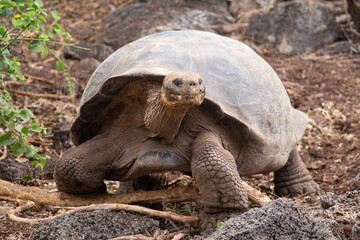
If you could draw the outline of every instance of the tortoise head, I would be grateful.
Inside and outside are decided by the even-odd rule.
[[[152,136],[158,136],[164,138],[163,143],[170,143],[178,132],[181,123],[187,111],[194,106],[198,106],[203,102],[205,95],[205,83],[199,74],[192,72],[187,72],[177,73],[169,73],[164,79],[160,92],[156,91],[149,95],[148,100],[148,106],[145,112],[144,121],[147,128],[153,133]]]
[[[186,107],[195,106],[199,106],[203,102],[205,95],[205,83],[199,74],[192,72],[184,72],[180,73],[174,72],[170,73],[164,78],[163,83],[161,90],[161,99],[166,106],[171,107],[179,107],[183,106]]]

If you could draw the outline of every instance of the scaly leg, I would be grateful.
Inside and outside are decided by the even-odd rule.
[[[203,220],[207,220],[212,225],[214,225],[214,220],[209,220],[209,214],[217,217],[213,213],[237,211],[245,211],[249,206],[248,198],[239,175],[234,158],[228,151],[223,148],[217,136],[213,133],[207,132],[202,132],[196,139],[194,143],[192,161],[191,163],[192,173],[194,177],[201,194],[204,207],[204,211],[208,216]],[[202,223],[207,225],[209,223]]]
[[[54,178],[57,185],[58,190],[68,193],[74,193],[79,194],[101,192],[106,192],[106,187],[104,183],[104,178],[107,171],[117,156],[112,142],[108,139],[98,135],[92,139],[74,148],[67,150],[60,159],[56,162],[54,174]]]
[[[275,193],[278,195],[284,196],[288,195],[293,196],[300,195],[304,193],[307,193],[311,195],[319,194],[320,189],[319,185],[315,182],[307,169],[305,165],[302,161],[299,155],[298,150],[294,147],[285,166],[282,168],[274,172]]]

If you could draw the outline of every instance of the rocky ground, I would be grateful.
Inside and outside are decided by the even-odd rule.
[[[196,1],[172,1],[170,5],[167,0],[141,1],[125,1],[106,0],[68,1],[56,4],[49,1],[47,8],[61,12],[63,26],[72,34],[74,41],[93,50],[88,52],[65,48],[58,52],[71,68],[72,79],[75,83],[74,95],[66,96],[65,72],[54,70],[56,59],[50,56],[42,60],[25,49],[11,49],[18,54],[25,54],[31,61],[22,63],[28,80],[25,84],[7,84],[8,88],[19,91],[14,96],[16,103],[33,111],[37,117],[50,131],[44,136],[35,136],[30,140],[41,152],[53,156],[43,173],[24,164],[15,163],[11,155],[0,161],[0,178],[17,183],[23,175],[30,174],[36,178],[27,185],[44,186],[53,186],[52,173],[53,162],[71,145],[69,141],[69,129],[76,116],[76,108],[87,80],[98,64],[117,48],[142,36],[156,32],[191,28],[217,32],[248,44],[272,66],[283,81],[294,107],[308,114],[310,118],[309,125],[299,145],[300,153],[310,172],[323,191],[323,196],[313,198],[302,196],[292,202],[281,199],[274,201],[270,207],[253,210],[235,221],[228,222],[209,238],[213,239],[265,239],[270,236],[280,239],[329,239],[334,236],[340,239],[360,239],[360,192],[360,176],[356,177],[360,170],[360,49],[359,40],[353,32],[346,17],[343,1],[325,1],[328,8],[284,5],[279,8],[265,5],[273,10],[254,9],[268,1],[257,1],[257,6],[237,6],[234,2],[230,7],[223,1],[210,0]],[[177,236],[190,239],[199,232],[196,225],[183,225],[160,219],[155,220],[120,212],[90,212],[35,225],[19,223],[7,219],[3,213],[24,202],[0,196],[0,239],[45,239],[50,236],[68,239],[68,235],[55,235],[59,233],[79,232],[71,239],[104,239],[125,235],[142,234],[143,239],[154,235],[158,239],[171,239]],[[273,193],[272,174],[244,178],[248,183],[266,193],[273,199],[278,199]],[[316,20],[328,21],[317,25],[326,28],[322,30],[296,29],[301,24],[291,23],[295,16],[305,18],[308,8]],[[20,215],[24,217],[46,217],[57,211],[48,207],[38,206]],[[281,21],[281,28],[269,29],[266,39],[260,33],[264,32],[256,19],[267,19],[266,22],[274,21],[273,26]],[[177,211],[189,208],[196,214],[196,204],[165,205],[165,209]],[[291,220],[280,213],[272,214],[273,209],[287,209],[294,214]],[[310,41],[299,42],[290,38],[295,34],[290,31],[297,30],[297,39],[306,39],[307,33],[311,33]],[[278,20],[284,10],[291,11],[293,18]],[[265,227],[255,220],[260,215],[270,219]],[[281,222],[292,220],[295,228],[283,228]],[[120,218],[115,225],[107,225],[106,219]],[[47,93],[47,97],[37,97],[36,93]],[[267,232],[269,226],[280,231]],[[84,233],[84,226],[93,226]],[[245,225],[248,232],[239,232]],[[253,232],[261,234],[251,238]],[[171,177],[170,182],[176,181],[175,177]],[[140,225],[147,228],[136,229]],[[249,238],[242,238],[244,233]]]

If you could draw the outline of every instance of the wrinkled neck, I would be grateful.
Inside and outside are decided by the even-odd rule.
[[[190,106],[169,106],[164,103],[161,98],[161,95],[159,91],[155,91],[148,94],[148,106],[145,113],[144,119],[146,127],[153,133],[157,136],[164,138],[163,143],[171,143],[173,139],[178,132],[182,121],[186,113]]]

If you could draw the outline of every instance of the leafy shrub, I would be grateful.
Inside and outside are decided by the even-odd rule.
[[[43,168],[46,162],[47,156],[41,156],[33,145],[28,143],[27,138],[34,133],[46,133],[46,128],[36,120],[33,113],[28,109],[21,109],[14,105],[10,94],[5,88],[5,81],[18,81],[22,82],[26,80],[21,70],[21,65],[17,57],[11,54],[9,47],[26,44],[30,50],[37,52],[43,57],[47,56],[49,53],[55,56],[57,60],[56,67],[59,70],[68,70],[67,82],[69,82],[70,77],[68,68],[62,59],[55,55],[54,51],[48,47],[49,43],[68,45],[55,40],[60,36],[67,41],[71,40],[70,34],[64,30],[58,22],[60,19],[60,14],[56,11],[52,11],[49,15],[41,0],[0,0],[0,18],[5,25],[0,24],[0,117],[0,121],[3,128],[3,134],[0,138],[0,145],[5,147],[7,146],[11,147],[11,151],[18,161],[24,161],[21,157],[32,159],[32,165],[38,167]],[[26,32],[26,36],[32,37],[23,37]]]

